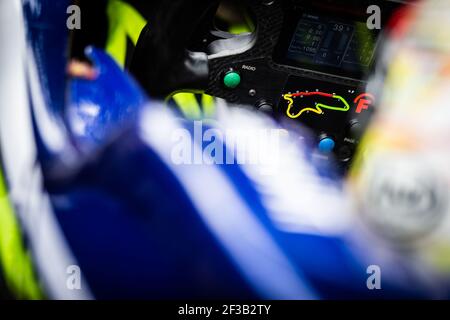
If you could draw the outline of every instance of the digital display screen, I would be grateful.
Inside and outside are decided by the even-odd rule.
[[[332,18],[322,15],[310,13],[303,13],[298,20],[290,37],[282,58],[283,62],[292,65],[314,70],[343,76],[358,77],[368,72],[374,58],[377,42],[378,34],[377,30],[368,30],[366,22],[338,19]]]

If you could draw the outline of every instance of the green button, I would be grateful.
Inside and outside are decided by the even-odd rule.
[[[225,86],[228,88],[233,89],[237,87],[240,83],[241,82],[241,78],[239,74],[236,72],[232,72],[234,71],[227,73],[224,77],[223,81]]]

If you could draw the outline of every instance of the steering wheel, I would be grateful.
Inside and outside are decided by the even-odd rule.
[[[366,79],[373,69],[383,28],[393,12],[400,4],[394,1],[350,0],[339,1],[335,0],[320,1],[304,0],[245,0],[240,2],[255,26],[253,31],[239,34],[232,34],[216,28],[214,22],[220,0],[186,0],[167,2],[163,0],[141,34],[129,69],[151,97],[163,98],[179,91],[201,92],[224,99],[233,104],[244,104],[269,113],[279,120],[301,122],[315,133],[317,149],[326,156],[333,154],[346,166],[352,158],[362,133],[373,112],[376,102],[375,94],[367,91]],[[380,28],[370,26],[370,10],[374,5],[380,8]]]

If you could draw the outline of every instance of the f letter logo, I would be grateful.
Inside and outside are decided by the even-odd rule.
[[[364,93],[355,98],[354,102],[356,105],[356,110],[355,112],[359,114],[364,110],[366,110],[373,104],[375,99],[373,95],[372,94]]]

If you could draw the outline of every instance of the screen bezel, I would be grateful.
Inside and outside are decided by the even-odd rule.
[[[361,22],[365,23],[370,15],[367,12],[367,8],[361,0],[357,5],[354,1],[326,1],[327,6],[322,7],[313,1],[299,1],[298,4],[290,4],[290,6],[285,12],[282,31],[272,57],[274,62],[280,65],[316,72],[359,80],[363,79],[370,73],[373,68],[377,50],[379,45],[381,30],[370,30],[375,38],[375,48],[371,62],[367,67],[361,66],[359,70],[349,70],[329,65],[308,63],[290,59],[287,55],[287,53],[298,24],[304,13],[335,19],[347,23]],[[382,15],[381,17],[382,27],[385,25],[387,17],[392,13],[393,5],[379,4]],[[369,1],[374,4],[377,1]]]

